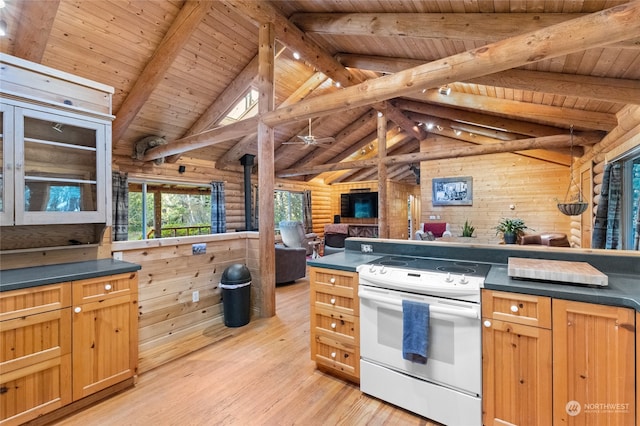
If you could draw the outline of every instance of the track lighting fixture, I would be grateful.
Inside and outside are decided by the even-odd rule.
[[[440,87],[439,92],[439,94],[446,96],[450,95],[451,91],[451,88],[447,85]]]

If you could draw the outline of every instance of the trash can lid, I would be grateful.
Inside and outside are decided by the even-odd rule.
[[[241,264],[233,264],[226,268],[223,272],[220,283],[223,284],[239,284],[246,283],[251,281],[251,275],[249,269],[245,265]]]

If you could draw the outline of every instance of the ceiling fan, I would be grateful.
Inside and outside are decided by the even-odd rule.
[[[331,137],[326,137],[318,138],[313,135],[311,131],[311,118],[309,118],[309,130],[308,135],[297,135],[302,141],[291,141],[283,142],[283,144],[292,144],[313,145],[329,145],[335,141],[335,138]]]

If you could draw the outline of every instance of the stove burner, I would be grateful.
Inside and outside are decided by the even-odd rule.
[[[435,270],[452,273],[467,274],[474,273],[475,271],[474,269],[462,267],[460,266],[438,266]]]
[[[406,266],[408,263],[404,261],[402,261],[390,259],[391,260],[384,260],[379,262],[380,265],[389,266]]]
[[[456,264],[454,265],[471,268],[475,268],[479,266],[479,264],[470,262],[459,262],[457,261],[453,263]]]

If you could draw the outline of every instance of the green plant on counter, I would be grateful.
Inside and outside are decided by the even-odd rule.
[[[475,230],[475,228],[472,224],[467,221],[469,220],[465,220],[465,222],[462,228],[462,237],[472,237],[473,234]]]
[[[523,235],[525,229],[530,229],[525,224],[523,220],[518,218],[502,218],[497,226],[495,227],[496,231],[496,235],[502,233],[506,244],[514,244],[516,241],[518,236]]]

